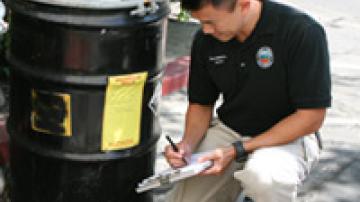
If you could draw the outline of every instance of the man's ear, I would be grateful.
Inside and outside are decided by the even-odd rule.
[[[236,5],[237,6],[241,9],[242,12],[247,12],[249,10],[251,2],[251,0],[237,0]]]

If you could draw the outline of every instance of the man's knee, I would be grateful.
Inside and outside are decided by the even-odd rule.
[[[291,201],[295,198],[296,192],[297,182],[296,180],[288,179],[284,180],[280,175],[274,173],[271,169],[267,169],[266,167],[247,167],[243,170],[235,172],[234,177],[241,182],[244,193],[257,201]]]
[[[238,171],[234,173],[235,178],[239,180],[244,188],[249,189],[247,190],[252,190],[256,191],[261,192],[267,191],[272,188],[273,179],[270,173],[266,171],[262,170],[259,170],[262,168],[244,168],[244,170]]]

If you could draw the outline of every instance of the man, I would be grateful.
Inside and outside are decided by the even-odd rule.
[[[179,152],[173,151],[169,145],[165,149],[165,155],[169,163],[174,167],[180,167],[186,165],[182,159],[196,152],[214,150],[199,161],[212,160],[214,165],[205,171],[201,175],[184,181],[176,185],[168,200],[179,202],[234,202],[241,191],[255,202],[284,202],[295,201],[299,184],[303,181],[318,158],[321,144],[317,133],[323,122],[327,108],[331,106],[329,60],[326,37],[323,29],[314,19],[290,7],[266,0],[182,0],[182,6],[201,22],[202,30],[198,32],[193,43],[189,85],[189,105],[186,116],[186,124],[183,139],[177,144]],[[219,119],[211,124],[214,103],[221,93],[224,103],[217,109]]]

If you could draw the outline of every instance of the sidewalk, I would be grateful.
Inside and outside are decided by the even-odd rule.
[[[316,202],[356,202],[360,200],[360,173],[358,172],[360,169],[360,123],[358,117],[355,113],[360,109],[355,103],[360,103],[360,97],[358,93],[355,93],[355,97],[348,98],[360,89],[360,75],[354,75],[350,78],[337,76],[337,72],[333,72],[333,92],[334,102],[333,106],[329,111],[326,121],[321,131],[324,143],[324,149],[321,156],[320,161],[313,170],[310,176],[300,188],[299,193],[299,201]],[[180,91],[163,97],[161,104],[161,122],[163,129],[163,134],[169,134],[176,141],[180,140],[183,133],[185,111],[187,106],[186,89]],[[174,58],[189,54],[189,41],[180,40],[183,29],[172,30],[176,27],[170,22],[169,25],[169,37],[170,43],[167,52],[168,62]],[[162,136],[158,145],[158,157],[156,163],[156,170],[161,170],[168,166],[160,154],[167,142]],[[164,192],[155,192],[154,197],[156,202],[164,202]],[[344,83],[350,83],[353,85],[344,86]]]

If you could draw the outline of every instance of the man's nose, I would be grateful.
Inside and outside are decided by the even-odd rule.
[[[202,29],[205,35],[206,34],[213,34],[215,32],[215,28],[214,30],[213,26],[205,24],[202,25]]]

